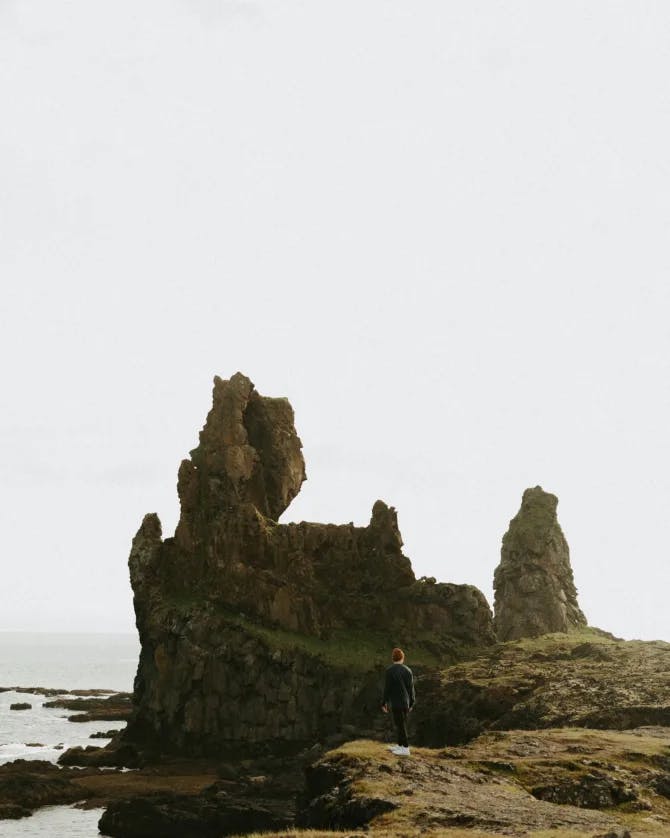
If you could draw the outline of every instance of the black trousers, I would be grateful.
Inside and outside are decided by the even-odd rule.
[[[407,719],[409,711],[407,708],[396,708],[392,708],[392,713],[398,736],[398,745],[408,748]]]

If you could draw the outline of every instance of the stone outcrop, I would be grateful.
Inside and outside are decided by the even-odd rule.
[[[553,632],[565,632],[572,628],[586,625],[586,620],[579,607],[570,561],[568,545],[557,519],[557,497],[538,486],[524,491],[520,511],[511,521],[502,543],[501,560],[494,574],[495,612],[494,625],[498,640],[504,641],[526,637],[534,637]]]
[[[596,629],[588,628],[566,634],[554,634],[535,639],[499,644],[481,651],[473,660],[460,662],[444,670],[425,673],[417,687],[421,700],[420,711],[412,721],[415,725],[410,739],[417,744],[435,748],[466,743],[488,731],[572,728],[607,730],[629,730],[641,727],[670,726],[670,681],[666,678],[670,645],[662,642],[620,641]]]
[[[189,753],[218,752],[237,743],[261,743],[270,747],[310,741],[339,729],[343,723],[369,725],[377,706],[378,665],[384,663],[389,646],[400,643],[444,661],[457,657],[460,649],[493,642],[491,612],[482,594],[475,587],[416,580],[409,560],[404,554],[395,509],[377,500],[367,526],[277,522],[306,479],[304,461],[289,401],[259,396],[250,380],[239,372],[228,381],[215,378],[212,405],[197,447],[179,468],[178,485],[181,513],[174,537],[164,539],[157,515],[147,514],[133,542],[129,562],[138,630],[142,647],[134,694],[135,710],[123,740],[150,742],[163,749]],[[375,644],[384,657],[370,657],[369,650]]]
[[[335,831],[363,829],[367,835],[394,838],[417,835],[436,836],[507,836],[550,835],[559,838],[629,838],[633,835],[666,836],[670,828],[666,796],[667,758],[663,753],[664,730],[639,730],[636,736],[636,750],[631,760],[630,736],[609,732],[603,734],[556,730],[485,734],[466,747],[439,749],[414,748],[411,759],[393,757],[381,743],[359,740],[330,751],[307,769],[305,793],[301,799],[296,825],[309,827],[314,838],[332,836]],[[277,831],[265,836],[275,838],[286,835]]]
[[[33,810],[45,805],[71,804],[82,798],[81,789],[75,788],[56,766],[49,762],[38,760],[27,760],[21,759],[0,766],[0,821],[6,819],[17,819],[29,816]]]

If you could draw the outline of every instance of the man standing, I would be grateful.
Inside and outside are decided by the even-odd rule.
[[[415,691],[412,671],[404,664],[405,656],[401,648],[394,648],[392,652],[392,664],[386,670],[384,691],[382,702],[382,710],[387,713],[391,709],[398,736],[398,746],[390,746],[391,751],[398,756],[409,756],[410,752],[407,731],[407,717],[415,703]]]

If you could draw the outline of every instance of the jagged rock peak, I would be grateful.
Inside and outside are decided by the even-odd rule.
[[[295,428],[293,410],[287,398],[268,398],[260,395],[249,378],[239,372],[227,380],[214,377],[213,404],[202,430],[198,447],[191,452],[191,460],[182,462],[179,478],[179,493],[183,508],[197,504],[207,506],[211,513],[249,502],[266,517],[277,520],[298,493],[306,477],[302,445]]]
[[[157,516],[146,516],[132,544],[129,565],[141,651],[134,691],[135,712],[123,734],[123,740],[180,753],[221,755],[234,743],[266,749],[269,742],[310,744],[352,722],[367,730],[378,703],[376,664],[400,641],[418,654],[456,659],[465,649],[494,643],[491,611],[482,593],[470,586],[416,580],[409,558],[403,554],[396,510],[379,499],[373,506],[369,526],[307,522],[279,524],[277,519],[300,489],[306,473],[292,410],[287,400],[261,397],[247,377],[237,372],[229,381],[215,378],[213,404],[191,457],[180,464],[178,481],[181,515],[174,536],[163,539]],[[356,666],[342,666],[340,643],[351,650]]]
[[[498,639],[503,641],[527,637],[534,637],[553,632],[566,632],[569,628],[587,624],[579,605],[570,562],[569,547],[557,519],[558,498],[537,486],[524,491],[519,512],[511,521],[502,541],[501,560],[494,574],[495,610],[494,625]]]

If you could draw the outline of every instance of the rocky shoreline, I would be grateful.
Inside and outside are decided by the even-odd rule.
[[[183,757],[141,751],[118,736],[105,748],[71,749],[61,754],[59,765],[22,759],[0,767],[0,818],[25,817],[41,806],[74,803],[90,808],[106,808],[100,823],[101,834],[124,838],[224,836],[260,832],[286,836],[288,830],[361,830],[380,835],[532,835],[550,828],[552,837],[606,835],[661,836],[670,834],[670,727],[657,722],[670,714],[670,644],[621,641],[591,629],[499,644],[471,660],[445,668],[440,675],[428,672],[418,679],[420,702],[412,719],[412,740],[430,747],[415,747],[409,760],[394,757],[385,747],[381,731],[372,739],[360,739],[351,728],[292,756],[285,754],[242,759],[223,754],[219,758]],[[452,720],[449,737],[459,743],[445,746],[443,716]]]
[[[588,625],[577,598],[568,545],[557,518],[558,499],[538,486],[527,490],[505,536],[494,578],[495,614],[478,588],[416,577],[404,552],[395,508],[376,500],[368,525],[278,522],[307,476],[289,401],[262,397],[240,372],[227,381],[215,377],[212,405],[196,447],[178,469],[181,514],[174,536],[164,538],[157,514],[146,515],[131,545],[129,568],[141,652],[132,695],[99,691],[31,690],[51,699],[45,706],[74,712],[69,721],[126,721],[107,745],[70,747],[53,763],[19,760],[0,767],[0,818],[20,818],[45,805],[67,802],[104,810],[99,830],[115,838],[209,838],[244,834],[325,836],[335,829],[401,838],[421,834],[458,838],[497,835],[549,838],[666,836],[670,834],[670,644],[623,641]],[[390,648],[404,645],[417,680],[418,705],[410,717],[411,758],[395,758],[383,745],[393,736],[379,707],[381,679]]]

